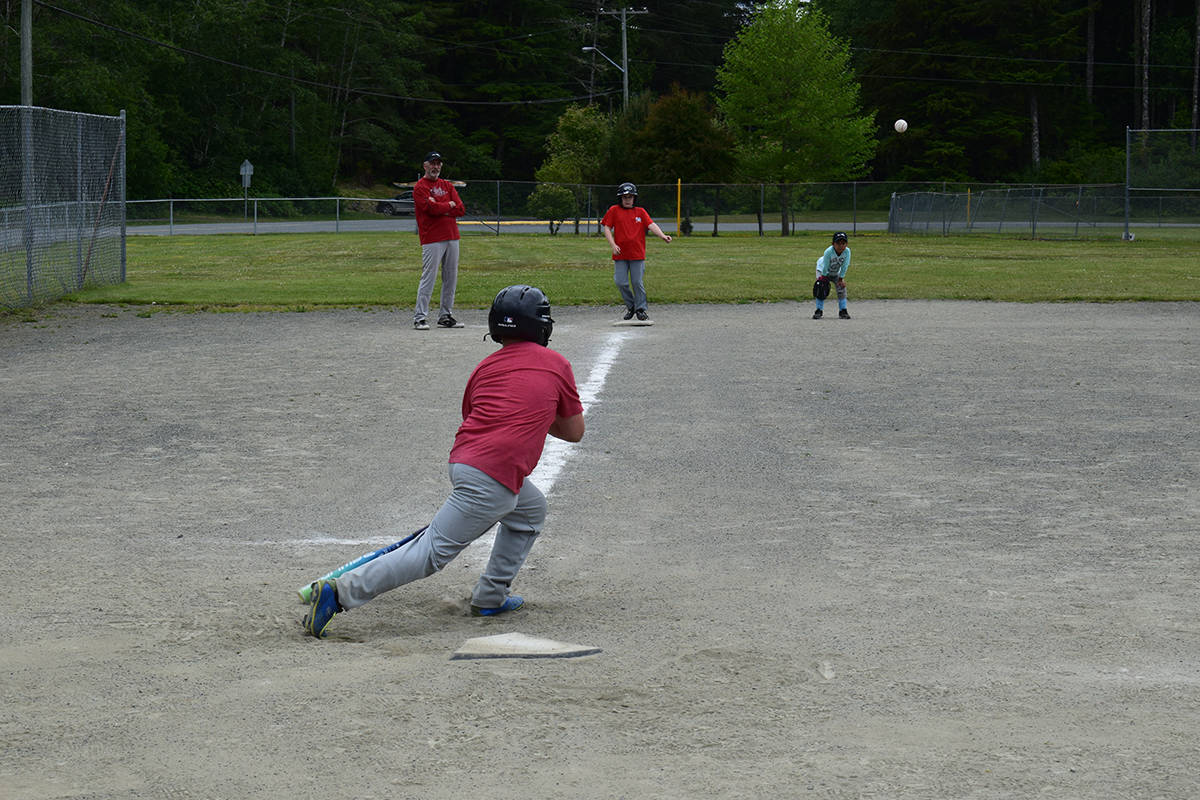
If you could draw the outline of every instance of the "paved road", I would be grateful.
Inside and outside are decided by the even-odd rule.
[[[164,225],[132,225],[127,228],[128,235],[189,235],[241,233],[246,234],[387,231],[415,233],[414,219],[391,219],[367,220],[209,223]],[[521,220],[489,221],[468,220],[459,222],[465,232],[492,234],[499,232],[526,233],[547,232],[547,223],[543,221]],[[797,230],[846,230],[850,232],[886,230],[886,222],[842,223],[801,222],[795,224]],[[718,229],[727,232],[757,231],[757,223],[721,222]],[[694,232],[699,236],[711,232],[711,221],[696,225]],[[659,222],[666,233],[674,234],[676,230],[674,222]],[[764,227],[765,234],[772,235],[778,233],[778,221]],[[580,233],[596,232],[594,222],[591,226],[581,225]],[[569,232],[573,226],[564,224],[561,232]]]

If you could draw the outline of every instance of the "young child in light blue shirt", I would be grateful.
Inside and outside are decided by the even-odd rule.
[[[845,278],[851,259],[851,252],[848,246],[848,238],[846,233],[838,232],[833,235],[832,244],[816,262],[816,276],[818,280],[824,278],[834,283],[836,287],[840,319],[850,319],[847,307],[847,296]],[[813,314],[813,319],[822,319],[824,299],[815,299],[816,309]]]

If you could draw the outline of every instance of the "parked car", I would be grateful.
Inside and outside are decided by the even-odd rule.
[[[406,191],[394,196],[391,200],[378,201],[375,212],[393,216],[398,215],[414,215],[415,207],[412,191]]]

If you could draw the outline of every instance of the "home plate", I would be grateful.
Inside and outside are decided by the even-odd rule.
[[[483,659],[494,658],[569,658],[590,655],[601,652],[600,648],[551,640],[514,632],[469,639],[451,656],[451,660]]]
[[[632,319],[628,320],[620,320],[613,322],[613,326],[650,326],[654,324],[652,320],[645,320]]]

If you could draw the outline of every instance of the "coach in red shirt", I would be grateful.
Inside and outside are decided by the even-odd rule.
[[[454,185],[440,177],[443,164],[441,153],[433,151],[425,155],[423,162],[424,176],[417,181],[413,191],[414,209],[422,252],[422,271],[414,314],[414,329],[429,330],[427,319],[434,285],[440,265],[441,273],[441,290],[438,326],[446,328],[464,327],[452,316],[459,260],[459,235],[457,219],[466,212]]]

